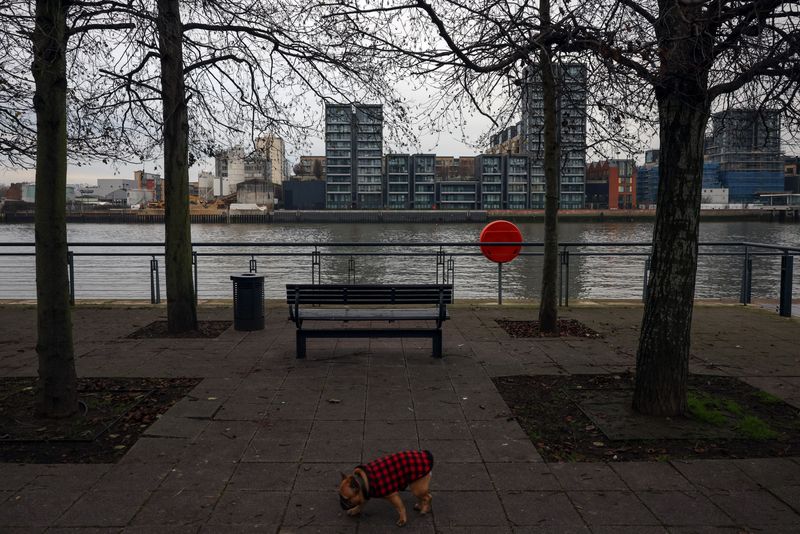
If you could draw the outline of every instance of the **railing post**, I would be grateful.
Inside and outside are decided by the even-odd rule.
[[[651,259],[649,255],[645,261],[644,268],[643,291],[642,296],[642,300],[646,303],[649,297],[649,292],[648,288],[649,280],[649,274],[651,263]]]
[[[249,272],[252,273],[257,273],[257,261],[255,257],[256,256],[251,256],[251,258],[249,261]]]
[[[502,268],[503,264],[502,263],[498,263],[498,305],[502,305],[502,295],[503,291],[502,284]]]
[[[197,304],[198,294],[198,259],[197,252],[193,250],[192,253],[193,280],[194,287],[194,291],[195,305]]]
[[[439,270],[441,265],[442,283],[446,283],[445,260],[445,253],[442,247],[440,247],[436,254],[436,284],[439,284]]]
[[[783,317],[791,317],[792,307],[792,288],[793,266],[793,256],[787,251],[785,251],[781,258],[781,272],[780,295],[779,314]]]
[[[353,256],[350,256],[348,260],[348,284],[356,284],[355,265],[355,260]]]
[[[453,256],[451,255],[447,262],[447,275],[444,283],[454,284],[454,266],[455,262]]]
[[[158,261],[154,255],[150,261],[150,270],[151,292],[151,304],[160,304],[160,286],[158,265]]]
[[[559,288],[559,305],[568,306],[569,298],[569,250],[565,246],[560,256]]]
[[[743,265],[741,286],[740,295],[740,304],[749,304],[751,301],[752,277],[752,259],[750,255],[748,247],[745,247],[745,252]]]
[[[69,295],[69,301],[70,305],[75,305],[75,297],[74,266],[74,256],[72,251],[68,251],[68,273]]]
[[[318,249],[315,247],[311,254],[312,264],[312,284],[321,284],[321,255]]]

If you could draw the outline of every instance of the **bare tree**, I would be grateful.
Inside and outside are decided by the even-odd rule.
[[[76,158],[108,155],[109,143],[117,137],[100,115],[88,116],[74,112],[91,92],[91,87],[80,84],[70,86],[70,75],[80,76],[79,69],[68,68],[68,59],[87,53],[91,55],[104,41],[93,40],[90,34],[98,30],[113,30],[129,26],[115,21],[101,10],[74,10],[71,2],[62,0],[36,0],[34,12],[28,2],[3,1],[0,5],[0,42],[7,53],[0,69],[0,100],[4,105],[0,111],[0,145],[2,149],[2,163],[15,166],[36,164],[35,254],[36,258],[37,324],[37,348],[39,379],[37,413],[50,417],[68,417],[77,411],[78,400],[67,273],[66,190],[68,146]],[[84,71],[91,70],[92,61],[85,56]],[[68,102],[74,103],[73,113],[68,114]],[[78,42],[70,49],[71,36]],[[29,61],[30,68],[25,68],[24,61]]]
[[[542,275],[542,285],[539,312],[539,322],[541,331],[552,334],[559,334],[557,293],[559,260],[558,251],[558,238],[557,217],[559,202],[559,177],[560,147],[557,135],[556,112],[556,80],[553,71],[551,45],[545,41],[540,44],[538,69],[541,74],[543,99],[544,123],[543,139],[544,143],[545,205],[545,222],[544,261]],[[550,0],[539,0],[539,15],[542,29],[549,32],[552,27],[550,8]]]
[[[692,315],[697,260],[704,140],[709,116],[715,105],[736,100],[783,110],[790,124],[797,125],[798,85],[800,78],[800,8],[797,3],[773,0],[724,2],[715,0],[661,0],[657,2],[610,1],[591,1],[574,17],[571,38],[574,45],[592,51],[607,64],[610,75],[618,74],[638,81],[638,86],[649,86],[655,96],[660,128],[659,190],[648,291],[637,354],[637,369],[633,408],[645,414],[672,416],[685,413]]]
[[[402,107],[368,55],[354,53],[346,41],[303,23],[303,6],[290,2],[277,2],[218,0],[182,4],[177,0],[158,0],[155,17],[148,1],[143,0],[120,9],[142,22],[116,69],[106,70],[110,105],[118,105],[117,94],[126,92],[131,118],[139,127],[150,130],[150,138],[156,143],[162,137],[165,162],[165,230],[168,323],[170,332],[192,330],[196,324],[196,307],[191,273],[192,257],[188,202],[188,168],[195,160],[215,153],[223,145],[241,145],[243,140],[254,144],[254,137],[263,132],[301,134],[312,129],[307,94],[323,99],[354,101],[363,98],[380,99],[402,115]]]

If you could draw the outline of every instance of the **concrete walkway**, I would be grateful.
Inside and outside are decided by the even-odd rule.
[[[215,340],[123,339],[131,331],[165,315],[162,307],[77,308],[73,318],[80,376],[204,377],[203,382],[159,420],[116,465],[0,465],[0,532],[396,532],[394,512],[385,501],[371,502],[361,520],[344,516],[335,493],[340,471],[348,472],[358,463],[395,450],[422,447],[434,452],[433,514],[421,517],[411,510],[412,496],[405,494],[410,520],[404,531],[453,533],[484,532],[588,533],[797,532],[800,528],[800,459],[777,459],[545,464],[516,422],[508,420],[509,411],[489,377],[513,374],[612,373],[632,370],[642,308],[629,305],[582,306],[563,311],[565,316],[578,319],[606,335],[604,339],[511,339],[495,322],[496,318],[527,319],[535,317],[534,309],[519,307],[454,307],[445,330],[445,359],[431,359],[429,340],[310,340],[307,361],[294,358],[294,326],[286,320],[285,305],[270,302],[266,330],[246,334],[230,329]],[[736,375],[800,408],[800,322],[753,307],[716,305],[696,307],[692,372]],[[35,376],[35,311],[30,307],[4,306],[0,308],[0,376]],[[201,308],[202,319],[231,319],[230,308]]]

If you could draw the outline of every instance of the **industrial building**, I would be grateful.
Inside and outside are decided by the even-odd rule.
[[[237,193],[237,185],[246,181],[258,180],[270,183],[281,184],[287,176],[284,143],[280,137],[273,135],[267,135],[257,139],[255,143],[256,148],[248,153],[241,147],[237,147],[217,153],[215,157],[215,168],[213,194],[217,196],[225,196]]]
[[[711,115],[711,135],[706,144],[706,161],[719,164],[719,183],[729,190],[730,202],[745,204],[754,202],[758,193],[769,192],[782,192],[784,188],[784,161],[781,151],[781,127],[780,112],[776,110],[742,109],[730,109]]]
[[[522,132],[523,128],[522,121],[510,126],[499,132],[490,136],[490,146],[486,152],[490,154],[521,154],[524,150],[524,144]]]

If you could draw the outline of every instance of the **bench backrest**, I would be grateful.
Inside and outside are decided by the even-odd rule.
[[[398,284],[390,285],[368,284],[286,284],[287,303],[292,304],[349,304],[377,305],[382,304],[438,304],[440,300],[444,304],[451,304],[453,300],[453,284]]]

